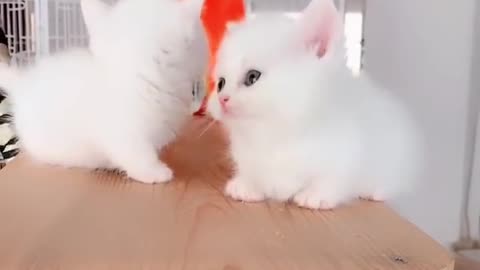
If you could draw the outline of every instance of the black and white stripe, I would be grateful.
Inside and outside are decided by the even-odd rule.
[[[13,131],[12,126],[12,117],[9,113],[9,109],[8,100],[5,96],[0,89],[0,168],[3,168],[7,162],[14,158],[19,152],[18,145],[18,140]],[[8,48],[8,40],[3,30],[0,27],[0,62],[5,62],[10,63],[10,56]]]

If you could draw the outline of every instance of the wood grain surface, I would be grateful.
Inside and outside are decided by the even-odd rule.
[[[220,128],[214,124],[205,134],[199,136],[208,124],[207,120],[192,120],[180,135],[179,139],[162,154],[162,158],[175,170],[176,179],[169,184],[152,186],[139,184],[112,173],[50,167],[33,162],[26,156],[21,156],[0,172],[0,269],[212,269],[234,270],[297,269],[339,269],[351,270],[416,269],[428,270],[453,269],[454,262],[451,255],[428,236],[400,217],[382,203],[360,202],[331,211],[312,211],[273,202],[252,204],[231,201],[221,194],[224,184],[230,173],[230,164],[225,150],[227,145]]]
[[[471,259],[465,256],[459,255],[457,255],[455,259],[455,270],[480,270],[480,261]]]

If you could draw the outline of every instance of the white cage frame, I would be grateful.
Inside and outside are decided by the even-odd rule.
[[[70,47],[75,46],[83,46],[87,44],[88,40],[87,32],[83,20],[80,7],[80,0],[57,0],[53,1],[45,0],[0,0],[0,26],[4,31],[9,42],[9,50],[12,56],[12,64],[17,65],[25,65],[34,61],[37,57]]]

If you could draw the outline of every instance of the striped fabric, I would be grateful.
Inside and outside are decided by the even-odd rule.
[[[0,90],[0,168],[3,168],[7,162],[14,158],[19,152],[18,145],[17,146],[18,140],[14,133],[11,125],[12,121],[12,117],[9,113],[9,109],[8,100]],[[8,49],[8,41],[2,28],[0,28],[0,62],[10,62],[10,55]]]

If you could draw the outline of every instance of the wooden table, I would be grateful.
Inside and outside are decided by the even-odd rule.
[[[311,211],[275,203],[246,204],[229,200],[222,195],[222,188],[230,172],[225,140],[219,127],[214,126],[202,136],[198,136],[208,123],[203,120],[195,120],[189,123],[177,142],[164,152],[162,157],[176,172],[176,179],[170,184],[152,186],[139,184],[111,173],[47,167],[33,162],[22,155],[0,172],[0,269],[218,269],[229,270],[302,269],[343,269],[348,270],[419,269],[428,270],[453,269],[454,261],[448,252],[420,230],[400,217],[382,203],[361,202],[331,211]]]

